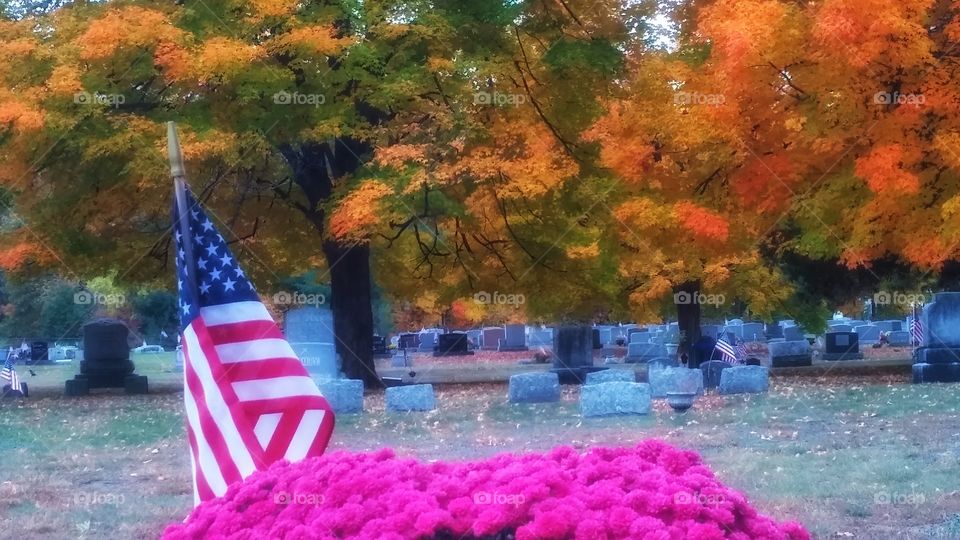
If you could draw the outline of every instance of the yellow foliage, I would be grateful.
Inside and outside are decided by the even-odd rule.
[[[244,70],[251,62],[264,56],[265,52],[259,47],[247,44],[241,41],[222,37],[215,37],[204,42],[199,52],[196,70],[201,77],[216,75],[224,75],[231,76]]]
[[[66,65],[61,65],[54,68],[47,82],[47,86],[53,94],[62,95],[71,95],[82,90],[83,88],[80,78],[80,73],[74,66]]]
[[[271,50],[278,51],[289,51],[294,50],[323,55],[335,55],[354,41],[350,39],[335,37],[335,31],[331,26],[321,25],[314,25],[295,28],[288,32],[280,35],[267,43]]]

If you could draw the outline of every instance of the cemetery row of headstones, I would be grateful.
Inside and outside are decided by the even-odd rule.
[[[733,366],[718,361],[721,365],[706,365],[699,369],[673,368],[651,368],[646,382],[638,382],[636,372],[631,369],[606,369],[587,373],[580,390],[580,402],[581,414],[586,417],[631,414],[650,414],[652,399],[664,398],[677,410],[687,410],[697,395],[703,394],[706,389],[715,389],[722,395],[766,392],[769,387],[769,369],[762,366]],[[531,372],[510,376],[508,388],[508,402],[513,403],[548,403],[561,401],[561,376],[555,372]],[[386,411],[391,412],[431,411],[437,407],[433,384],[412,384],[386,388],[385,396]],[[349,379],[336,379],[318,382],[319,387],[336,413],[361,413],[364,409],[363,386],[362,381]]]

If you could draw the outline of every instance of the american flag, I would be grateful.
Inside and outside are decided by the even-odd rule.
[[[0,370],[0,379],[8,381],[12,391],[22,392],[22,386],[19,377],[16,372],[14,366],[14,359],[15,357],[14,350],[11,346],[9,350],[4,364],[2,370]]]
[[[186,202],[186,215],[181,215],[175,198],[174,218],[181,338],[184,356],[185,402],[194,481],[194,504],[223,495],[229,485],[281,459],[295,461],[324,453],[334,428],[334,413],[284,337],[214,225],[184,185],[182,197]]]
[[[923,337],[924,333],[923,326],[918,311],[918,306],[915,306],[910,328],[913,344],[920,347],[923,343]]]
[[[715,346],[715,350],[720,352],[723,361],[733,364],[740,364],[740,349],[733,346],[725,335],[721,335],[718,339]]]

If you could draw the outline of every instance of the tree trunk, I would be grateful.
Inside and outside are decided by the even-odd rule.
[[[373,346],[372,279],[370,265],[370,250],[368,245],[347,246],[328,239],[323,246],[329,270],[331,285],[331,300],[337,351],[342,361],[342,370],[347,378],[363,380],[365,387],[370,388],[382,386],[382,382],[376,372],[372,350]]]
[[[693,280],[681,284],[674,288],[674,295],[677,312],[678,324],[681,335],[680,345],[678,351],[681,356],[686,354],[688,367],[697,367],[702,360],[696,357],[693,345],[701,338],[700,327],[701,307],[698,301],[698,296],[700,292],[700,280]]]

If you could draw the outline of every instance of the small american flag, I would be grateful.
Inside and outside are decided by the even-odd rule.
[[[14,366],[14,357],[15,359],[14,349],[11,347],[8,352],[3,368],[0,371],[0,380],[8,381],[12,391],[22,392],[22,386],[19,377],[16,372]]]
[[[228,486],[281,459],[293,461],[322,454],[327,447],[334,425],[334,413],[278,328],[220,234],[184,185],[180,198],[186,202],[183,216],[175,200],[174,217],[181,339],[184,354],[185,402],[194,481],[194,504],[223,495]]]
[[[733,364],[738,364],[741,362],[739,354],[739,348],[736,348],[730,343],[725,335],[721,335],[716,343],[715,350],[720,352],[723,361]]]
[[[922,323],[919,315],[917,306],[915,305],[913,317],[911,321],[911,328],[910,328],[913,344],[920,347],[923,343],[924,332]]]

